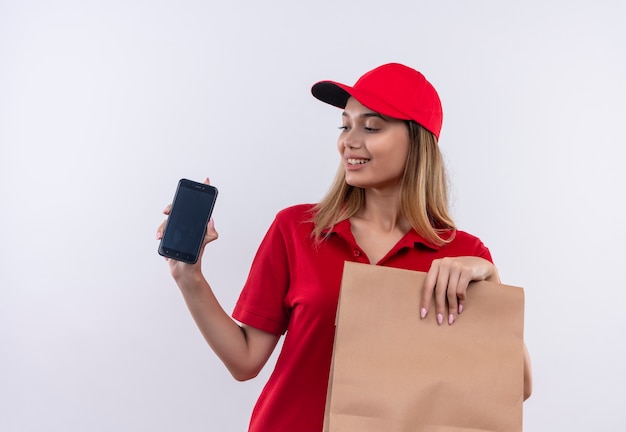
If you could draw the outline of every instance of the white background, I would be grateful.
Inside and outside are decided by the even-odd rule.
[[[441,142],[452,186],[452,209],[458,226],[480,237],[491,250],[504,282],[526,288],[526,341],[534,363],[535,393],[524,405],[525,431],[613,431],[624,429],[626,294],[624,283],[625,208],[623,203],[626,102],[626,3],[619,1],[386,1],[149,1],[145,0],[69,1],[1,0],[0,13],[0,431],[243,431],[270,366],[258,379],[244,383],[234,381],[198,333],[162,258],[156,254],[155,230],[181,176],[202,181],[208,175],[221,192],[214,215],[220,238],[206,252],[204,269],[225,309],[230,312],[246,277],[253,254],[275,213],[288,205],[319,200],[330,185],[338,161],[335,146],[341,112],[314,99],[308,91],[316,80],[332,79],[353,83],[362,73],[385,62],[400,61],[421,70],[441,93],[445,115]]]

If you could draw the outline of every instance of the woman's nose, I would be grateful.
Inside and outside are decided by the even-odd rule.
[[[346,148],[356,148],[360,147],[360,141],[358,137],[353,131],[348,131],[343,135],[342,140],[343,146]]]

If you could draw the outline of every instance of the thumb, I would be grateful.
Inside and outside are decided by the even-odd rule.
[[[215,228],[215,223],[213,218],[211,217],[208,224],[205,239],[207,243],[211,241],[215,240],[218,238],[218,234]]]

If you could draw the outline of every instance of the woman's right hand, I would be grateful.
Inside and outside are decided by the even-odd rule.
[[[217,239],[218,235],[214,225],[214,220],[211,218],[208,223],[205,234],[199,254],[199,257],[196,263],[190,264],[180,261],[168,258],[165,258],[169,265],[171,273],[175,280],[187,276],[196,276],[201,274],[201,262],[204,249],[207,244]],[[156,239],[159,240],[162,238],[166,228],[167,223],[167,219],[160,224],[157,230]],[[168,204],[163,211],[164,215],[169,216],[172,205]],[[210,184],[210,180],[208,178],[203,182],[206,184]]]

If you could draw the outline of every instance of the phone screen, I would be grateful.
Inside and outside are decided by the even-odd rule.
[[[203,241],[207,225],[212,213],[217,195],[217,189],[212,186],[185,179],[180,179],[177,189],[159,248],[159,254],[174,259],[194,264],[198,259],[199,252]]]

